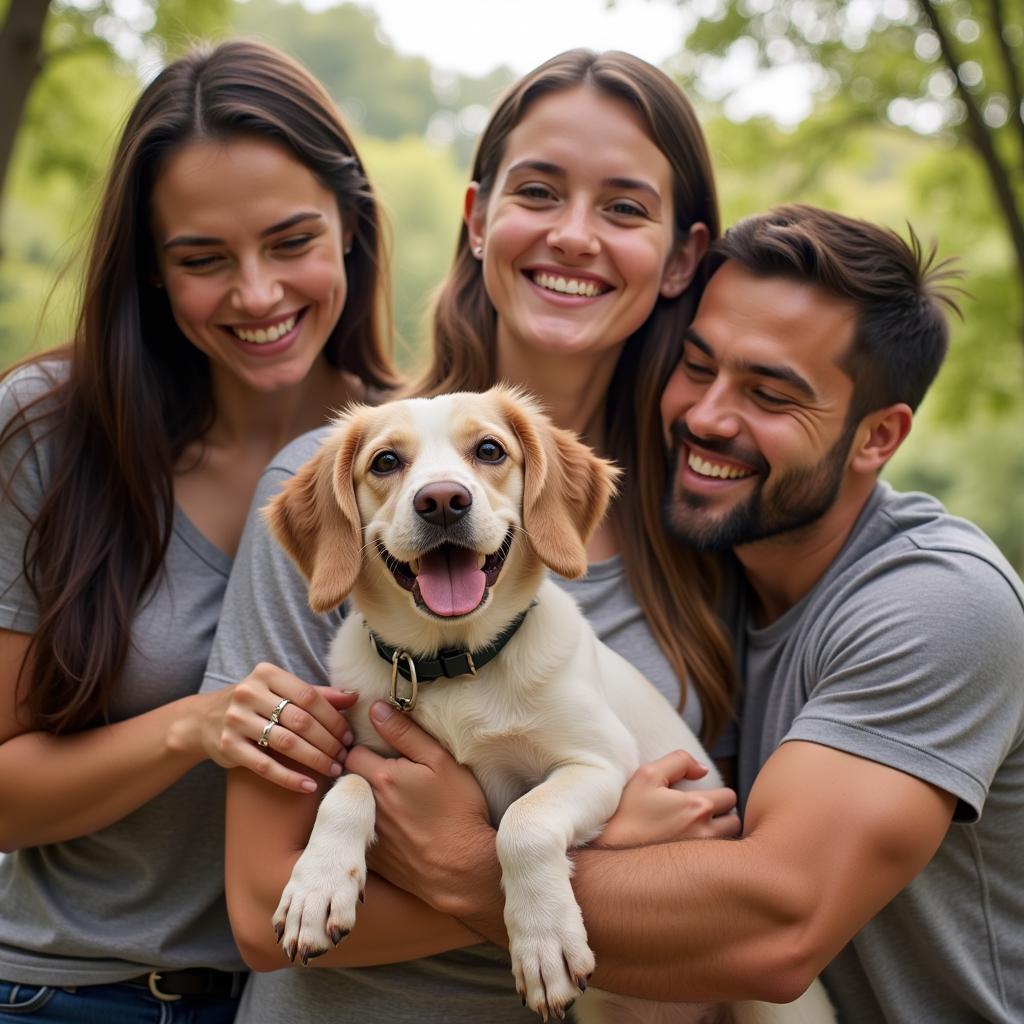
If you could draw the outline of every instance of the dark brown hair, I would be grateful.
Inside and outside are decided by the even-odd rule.
[[[855,383],[848,420],[856,422],[869,412],[900,402],[916,409],[939,370],[948,348],[947,312],[961,313],[954,294],[963,290],[951,282],[963,276],[949,258],[936,262],[935,243],[926,251],[910,226],[908,241],[886,228],[809,205],[791,204],[742,220],[711,246],[709,257],[715,269],[729,258],[761,277],[777,276],[817,286],[856,307],[856,325],[850,346],[841,365]]]
[[[129,115],[113,156],[89,252],[79,316],[72,343],[55,354],[68,361],[67,377],[31,403],[0,432],[0,444],[32,426],[34,438],[51,434],[56,443],[53,470],[23,553],[24,572],[38,605],[38,626],[31,642],[26,705],[33,727],[61,733],[102,720],[127,654],[134,614],[160,572],[170,536],[174,511],[172,471],[188,445],[203,437],[214,416],[208,360],[178,330],[165,294],[152,283],[156,260],[148,207],[152,188],[168,157],[192,140],[269,139],[286,149],[335,195],[354,247],[345,260],[349,299],[323,351],[330,364],[378,387],[394,385],[384,291],[386,284],[378,207],[351,139],[327,93],[303,67],[266,44],[234,40],[212,48],[199,48],[168,66],[144,91]]]
[[[657,640],[680,681],[680,708],[685,700],[687,677],[699,694],[703,708],[705,739],[717,735],[732,713],[734,674],[729,644],[711,608],[716,578],[710,562],[670,540],[662,527],[661,505],[667,477],[659,409],[661,393],[678,356],[679,338],[692,317],[701,282],[697,281],[675,301],[659,298],[646,324],[626,343],[609,386],[606,425],[608,453],[625,471],[623,490],[612,511],[619,530],[627,579]],[[677,242],[685,241],[692,223],[705,223],[713,239],[720,233],[717,200],[709,155],[695,112],[677,85],[655,67],[627,53],[575,49],[555,57],[520,79],[500,100],[478,144],[471,173],[484,203],[494,186],[508,136],[538,97],[585,84],[628,103],[638,114],[648,134],[669,161],[673,175],[674,234]],[[497,313],[486,292],[479,261],[472,255],[465,223],[459,234],[452,268],[437,295],[433,313],[433,360],[419,384],[420,393],[436,394],[457,390],[484,390],[496,382]]]

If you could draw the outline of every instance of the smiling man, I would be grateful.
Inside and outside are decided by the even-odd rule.
[[[941,364],[948,340],[942,306],[954,306],[942,283],[950,272],[884,229],[813,208],[793,205],[741,222],[718,244],[717,263],[661,404],[675,462],[665,515],[677,537],[700,548],[734,552],[743,578],[733,624],[744,694],[738,775],[751,871],[767,883],[774,863],[778,893],[755,885],[750,895],[779,913],[779,943],[795,960],[823,972],[843,1021],[1024,1021],[1024,872],[1018,852],[1024,839],[1024,597],[1020,580],[985,535],[923,494],[898,494],[877,477],[910,430],[914,411]]]

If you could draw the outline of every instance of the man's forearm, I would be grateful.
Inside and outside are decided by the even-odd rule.
[[[787,936],[800,921],[798,894],[788,895],[781,875],[764,897],[765,885],[757,882],[756,840],[695,840],[629,850],[577,850],[573,855],[576,867],[573,883],[598,965],[593,982],[609,990],[650,999],[689,1001],[759,998],[785,1001],[801,992],[807,973],[797,956],[787,963]],[[499,865],[494,847],[494,830],[481,829],[468,838],[445,880],[435,879],[433,892],[422,894],[441,911],[456,917],[481,936],[507,948]]]
[[[650,999],[685,1001],[756,999],[787,1001],[803,990],[811,975],[790,937],[804,919],[799,886],[789,886],[781,873],[773,885],[766,886],[758,865],[755,839],[738,840],[692,840],[628,850],[579,850],[574,855],[576,867],[573,883],[597,962],[594,983],[609,990]]]

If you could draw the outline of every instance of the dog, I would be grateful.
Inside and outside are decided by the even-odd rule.
[[[626,782],[638,766],[679,748],[710,764],[696,737],[654,686],[598,639],[571,598],[545,575],[548,568],[568,579],[581,577],[587,569],[586,545],[613,495],[619,471],[542,414],[535,402],[513,389],[499,387],[482,394],[461,393],[348,410],[319,450],[266,506],[269,529],[308,579],[310,607],[323,614],[350,596],[352,608],[332,643],[328,661],[333,684],[362,694],[349,716],[356,742],[393,755],[370,724],[367,711],[375,699],[388,700],[412,717],[476,775],[496,828],[512,969],[520,997],[541,1016],[562,1018],[574,999],[576,1020],[826,1022],[834,1019],[818,986],[796,1005],[736,1004],[731,1008],[652,1003],[583,989],[596,964],[572,889],[567,850],[594,839],[615,810]],[[374,839],[374,797],[360,776],[342,775],[323,799],[310,840],[284,891],[273,920],[285,949],[315,957],[352,928],[366,876],[365,849]],[[716,771],[690,786],[721,786]]]

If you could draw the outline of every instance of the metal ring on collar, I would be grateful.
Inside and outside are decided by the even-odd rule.
[[[274,724],[280,724],[280,716],[284,708],[291,702],[289,698],[284,698],[279,701],[272,711],[270,718],[270,722]]]
[[[258,746],[265,748],[269,746],[269,735],[271,731],[277,723],[272,720],[268,720],[261,733],[257,741]]]
[[[392,662],[391,683],[389,701],[394,707],[405,713],[411,712],[415,708],[418,692],[418,685],[415,661],[405,650],[396,649],[392,656]],[[408,696],[401,696],[398,692],[398,665],[399,659],[404,659],[410,674]]]

